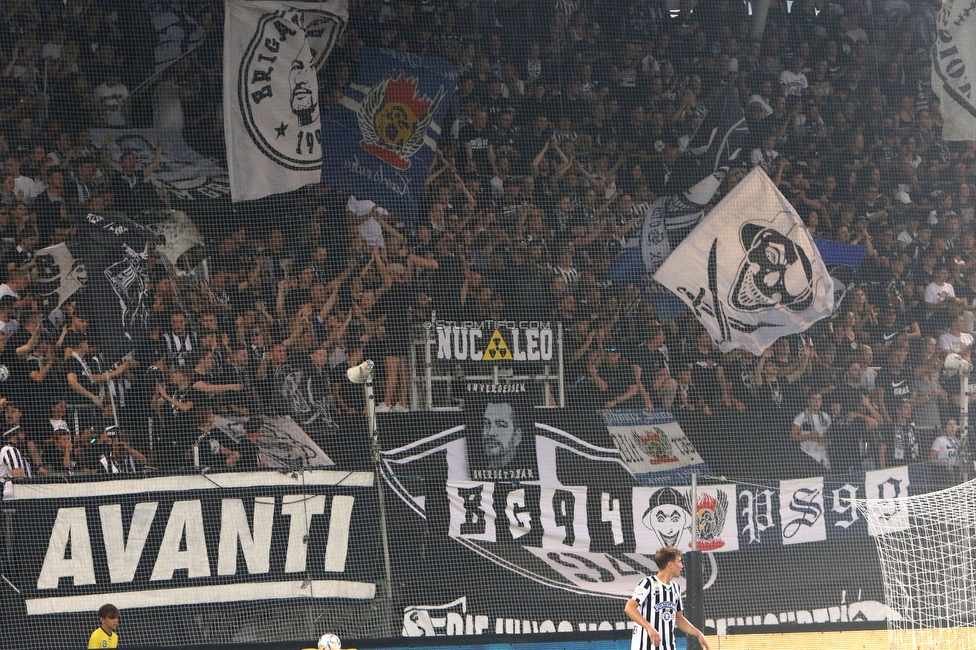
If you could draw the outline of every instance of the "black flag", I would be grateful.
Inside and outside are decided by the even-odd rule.
[[[136,346],[146,335],[151,299],[149,295],[150,283],[148,275],[149,246],[162,241],[160,237],[145,227],[121,216],[104,216],[90,213],[79,223],[79,253],[86,266],[88,282],[79,300],[93,325],[93,337],[101,349],[101,356],[106,360],[117,361]]]
[[[704,118],[687,146],[687,150],[695,156],[702,156],[703,167],[710,171],[715,171],[735,154],[736,150],[745,147],[749,134],[743,110],[736,95],[733,90],[727,89],[712,101]]]

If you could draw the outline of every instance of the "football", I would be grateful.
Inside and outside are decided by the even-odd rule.
[[[341,646],[341,641],[337,635],[330,633],[328,633],[321,636],[318,642],[318,650],[340,650]]]

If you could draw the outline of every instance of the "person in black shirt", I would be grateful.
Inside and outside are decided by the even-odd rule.
[[[869,336],[872,345],[880,345],[886,348],[899,338],[917,338],[921,336],[920,330],[917,322],[908,320],[907,317],[902,317],[897,308],[889,306],[882,309],[878,324],[866,324],[865,329]]]
[[[670,375],[669,360],[665,346],[665,331],[658,325],[650,325],[644,343],[640,344],[632,355],[631,361],[640,370],[639,383],[642,393],[645,397],[645,403],[650,405],[651,409],[658,408],[670,410],[676,395],[679,383]]]
[[[893,408],[905,400],[911,400],[915,397],[911,386],[912,370],[906,362],[909,351],[907,340],[897,340],[889,348],[885,363],[875,378],[874,389],[872,396],[886,422],[893,422]]]
[[[892,423],[884,428],[880,445],[878,451],[878,467],[883,468],[905,465],[920,461],[918,436],[915,429],[915,424],[911,419],[912,407],[911,402],[906,400],[900,403],[897,408]]]
[[[714,414],[723,409],[725,405],[730,403],[722,362],[724,357],[717,349],[708,332],[702,329],[692,344],[683,354],[681,361],[691,366],[692,372],[692,382],[699,392],[706,400],[710,410]]]
[[[236,449],[236,443],[216,426],[214,422],[214,413],[211,405],[207,404],[195,409],[196,415],[191,412],[191,417],[196,421],[196,425],[186,433],[186,438],[192,440],[191,444],[198,449],[200,467],[224,468],[234,468],[240,460],[240,454]]]
[[[459,140],[463,147],[467,171],[474,172],[484,177],[489,178],[495,174],[493,167],[493,155],[491,151],[491,140],[492,132],[487,125],[487,112],[480,108],[475,114],[473,123],[462,128],[459,134]]]
[[[152,173],[158,168],[162,161],[163,153],[163,142],[161,138],[156,143],[154,158],[143,168],[138,168],[135,155],[130,152],[124,153],[119,160],[120,170],[112,180],[110,187],[117,208],[128,215],[133,216],[142,212],[151,206],[156,200],[155,188],[147,182]]]
[[[263,428],[262,422],[255,418],[250,418],[244,425],[246,434],[237,442],[237,450],[240,455],[240,460],[237,465],[238,469],[244,471],[254,471],[268,467],[267,461],[262,457],[259,442]]]
[[[23,409],[30,398],[31,381],[29,375],[31,369],[29,364],[25,359],[27,352],[18,353],[18,345],[22,346],[20,350],[24,349],[24,341],[29,338],[26,332],[19,331],[11,337],[0,331],[0,396],[4,397]]]
[[[3,276],[7,278],[7,273],[19,269],[28,272],[33,268],[36,251],[39,241],[39,235],[35,229],[28,226],[19,232],[17,246],[7,251],[0,260],[0,264],[3,268]]]
[[[633,366],[625,361],[620,350],[612,344],[608,344],[602,351],[592,355],[587,364],[587,369],[592,382],[592,386],[595,390],[592,395],[593,405],[597,407],[610,409],[626,403],[625,408],[639,408],[638,402],[633,399],[640,395],[637,376]]]
[[[52,437],[44,442],[42,454],[43,458],[43,466],[53,473],[66,473],[71,474],[82,469],[86,464],[87,450],[81,437],[76,441],[68,429],[63,428],[54,432]]]
[[[851,470],[857,471],[866,468],[870,469],[874,467],[872,448],[875,441],[874,437],[883,419],[866,394],[860,386],[861,374],[860,363],[854,362],[849,364],[844,376],[844,383],[838,386],[827,398],[829,409],[834,425],[830,454],[833,469],[843,472]]]

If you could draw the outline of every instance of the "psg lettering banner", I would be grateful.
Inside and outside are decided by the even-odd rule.
[[[868,522],[855,505],[857,498],[885,499],[885,514],[896,519],[902,507],[897,498],[926,491],[932,479],[925,466],[897,467],[864,473],[771,481],[763,484],[703,483],[693,496],[688,483],[642,484],[626,459],[633,450],[617,449],[621,423],[634,414],[612,412],[572,413],[523,407],[511,396],[479,396],[482,401],[454,414],[422,415],[428,434],[417,438],[404,418],[380,417],[383,475],[400,502],[391,517],[407,530],[420,530],[428,566],[408,566],[428,577],[407,589],[403,612],[403,635],[438,635],[622,629],[629,625],[621,607],[640,578],[657,570],[652,554],[664,544],[690,550],[694,512],[698,514],[698,546],[705,554],[706,610],[710,626],[759,625],[774,622],[882,621],[888,616]],[[788,592],[769,594],[770,584],[792,584]],[[417,555],[407,552],[402,556],[415,564]],[[509,597],[517,583],[519,599]]]
[[[325,114],[322,121],[322,138],[330,149],[329,164],[323,165],[322,182],[348,191],[361,199],[368,199],[390,211],[409,217],[416,215],[418,200],[431,165],[441,128],[441,121],[454,96],[458,75],[456,66],[444,60],[385,49],[367,49],[362,52],[363,59],[356,83],[350,86],[345,97]]]

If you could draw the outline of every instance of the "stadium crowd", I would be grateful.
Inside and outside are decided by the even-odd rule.
[[[344,381],[345,369],[367,358],[377,360],[379,411],[393,418],[409,409],[407,354],[413,327],[432,315],[476,321],[523,315],[561,322],[565,329],[569,408],[671,408],[713,468],[745,475],[811,475],[937,459],[951,481],[958,453],[959,380],[942,373],[945,354],[971,355],[976,301],[976,142],[944,142],[941,116],[929,79],[938,2],[772,0],[763,37],[756,40],[748,5],[730,0],[571,0],[474,2],[467,0],[351,0],[348,27],[318,77],[323,111],[355,80],[360,48],[374,45],[456,61],[463,73],[417,215],[398,214],[324,184],[243,206],[184,200],[152,180],[159,158],[141,167],[131,155],[114,162],[88,129],[176,123],[194,150],[224,157],[220,100],[222,3],[187,2],[185,9],[208,33],[206,42],[134,93],[143,72],[119,23],[128,3],[108,0],[23,0],[6,4],[0,58],[0,234],[9,245],[0,262],[0,393],[5,398],[4,461],[9,475],[186,467],[195,444],[209,466],[261,467],[261,454],[214,429],[216,415],[290,414],[321,442],[363,414],[362,390]],[[744,110],[750,141],[725,167],[710,209],[754,166],[770,175],[817,238],[863,247],[865,253],[834,316],[758,356],[740,352],[721,355],[690,312],[668,321],[657,313],[645,282],[614,282],[609,268],[625,250],[638,246],[645,210],[658,197],[679,194],[711,172],[688,148],[689,139],[719,96],[733,96]],[[88,340],[98,319],[72,299],[49,315],[32,296],[37,249],[72,239],[80,214],[117,212],[149,224],[167,209],[184,210],[208,237],[209,281],[190,286],[154,264],[149,340],[124,361],[105,363]],[[294,368],[306,382],[296,391]]]

